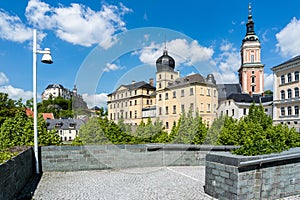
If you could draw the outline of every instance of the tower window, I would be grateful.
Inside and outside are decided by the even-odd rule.
[[[252,83],[255,83],[255,76],[252,76],[251,79],[252,79]]]
[[[251,58],[251,63],[255,62],[254,61],[254,55],[252,53]]]
[[[255,92],[255,86],[252,86],[252,92]]]

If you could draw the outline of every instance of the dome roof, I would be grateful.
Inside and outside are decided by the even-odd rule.
[[[175,60],[170,56],[168,54],[167,50],[165,49],[162,56],[157,59],[156,64],[157,72],[166,71],[174,71],[175,65]]]

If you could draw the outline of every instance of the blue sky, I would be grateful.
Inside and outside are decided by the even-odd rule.
[[[106,105],[106,95],[114,90],[121,84],[129,84],[132,80],[140,81],[155,77],[155,61],[162,53],[164,46],[168,49],[170,55],[176,59],[176,68],[183,76],[193,73],[200,73],[204,75],[211,73],[215,74],[219,83],[238,83],[237,71],[240,66],[240,48],[242,40],[245,35],[249,1],[233,0],[224,1],[214,0],[207,1],[185,0],[162,1],[156,0],[126,0],[122,1],[68,0],[58,1],[42,0],[12,0],[8,1],[0,1],[0,91],[8,93],[14,99],[22,98],[26,100],[32,98],[32,29],[36,28],[38,32],[38,46],[42,49],[48,47],[51,51],[54,63],[50,66],[38,62],[38,93],[41,94],[48,84],[59,83],[72,90],[74,83],[90,107],[94,105],[102,106]],[[265,90],[272,89],[272,72],[270,68],[300,54],[300,0],[291,0],[284,2],[277,0],[251,0],[252,13],[255,24],[255,31],[261,41],[262,51],[262,62],[265,66]],[[39,54],[38,60],[42,59]]]

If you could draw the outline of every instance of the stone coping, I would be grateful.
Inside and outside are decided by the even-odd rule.
[[[215,162],[223,164],[235,166],[239,168],[254,166],[267,167],[271,162],[273,166],[275,162],[279,164],[276,165],[280,165],[288,163],[299,162],[300,160],[300,147],[295,147],[297,148],[292,148],[289,150],[278,153],[268,154],[255,156],[251,156],[235,155],[229,152],[211,152],[206,155],[206,161],[213,162]]]

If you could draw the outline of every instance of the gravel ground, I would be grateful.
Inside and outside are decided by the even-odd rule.
[[[66,199],[113,200],[146,200],[150,199],[157,200],[163,199],[164,200],[179,200],[212,199],[213,198],[204,193],[203,184],[204,186],[205,167],[201,166],[196,167],[171,167],[149,168],[118,170],[85,171],[67,172],[58,172],[44,173],[38,186],[34,194],[34,199],[61,199],[68,200]]]

